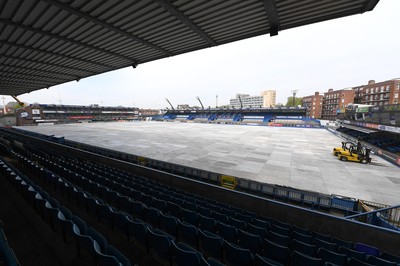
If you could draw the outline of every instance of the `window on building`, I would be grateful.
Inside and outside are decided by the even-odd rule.
[[[386,91],[389,91],[390,90],[390,86],[388,84],[386,87]]]
[[[381,86],[381,92],[384,92],[384,86]]]
[[[395,99],[397,99],[399,95],[399,93],[395,93],[394,96]]]
[[[367,87],[366,92],[367,93],[369,93],[369,89]]]
[[[371,93],[374,93],[374,88],[371,88]]]

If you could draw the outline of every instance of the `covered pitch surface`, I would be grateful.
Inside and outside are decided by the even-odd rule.
[[[267,183],[287,186],[329,194],[333,194],[356,198],[369,201],[391,205],[400,203],[399,193],[400,189],[400,169],[378,157],[374,156],[372,165],[340,161],[332,155],[332,148],[341,146],[342,139],[324,129],[294,128],[208,124],[169,122],[127,122],[123,123],[97,123],[28,127],[21,128],[49,135],[63,136],[67,139],[116,150],[164,161]]]

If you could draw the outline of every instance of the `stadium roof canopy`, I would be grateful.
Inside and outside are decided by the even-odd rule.
[[[188,52],[265,34],[276,35],[278,31],[327,20],[370,11],[375,7],[379,0],[251,0],[244,1],[240,0],[173,0],[167,1],[153,0],[0,0],[0,95],[18,95],[71,81],[130,66],[135,67],[139,64]]]

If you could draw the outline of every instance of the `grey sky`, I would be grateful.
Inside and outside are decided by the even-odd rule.
[[[19,96],[20,100],[27,102],[74,104],[84,105],[97,104],[108,106],[137,106],[141,108],[164,108],[168,105],[164,98],[169,98],[173,105],[182,104],[198,105],[196,96],[200,97],[205,106],[215,106],[218,94],[218,105],[228,104],[230,99],[237,93],[246,93],[257,96],[262,90],[273,89],[277,90],[277,102],[285,103],[292,89],[297,89],[299,97],[310,95],[317,91],[323,92],[330,88],[338,89],[365,84],[371,79],[382,81],[400,77],[400,22],[399,18],[400,0],[381,0],[373,11],[361,14],[283,31],[277,36],[271,37],[267,35],[185,54],[140,65],[136,69],[128,68],[84,79],[79,82],[71,82]],[[11,97],[6,97],[6,102],[11,101]]]

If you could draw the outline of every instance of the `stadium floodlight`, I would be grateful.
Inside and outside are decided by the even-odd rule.
[[[196,96],[196,98],[199,102],[202,108],[203,111],[204,109],[204,107],[202,101],[201,101],[199,96]]]
[[[293,95],[292,104],[293,102],[293,107],[295,107],[295,97],[298,91],[299,90],[293,90],[291,91]]]
[[[166,98],[165,99],[169,104],[170,105],[172,110],[175,110],[173,106],[169,100],[170,99]]]

